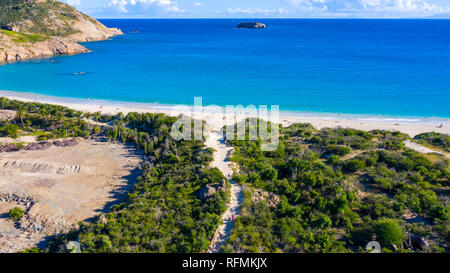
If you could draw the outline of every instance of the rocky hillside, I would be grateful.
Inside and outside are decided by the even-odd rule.
[[[90,51],[77,43],[82,42],[104,40],[116,35],[122,34],[121,30],[114,28],[108,28],[95,19],[79,12],[72,6],[53,0],[0,0],[0,62],[11,62],[33,58],[64,54],[76,54]]]

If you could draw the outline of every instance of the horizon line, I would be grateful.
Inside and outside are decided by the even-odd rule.
[[[280,18],[276,17],[218,17],[139,17],[132,17],[128,18],[120,17],[98,17],[94,15],[90,15],[97,19],[115,19],[138,20],[174,20],[188,20],[192,19],[199,20],[205,19],[206,20],[210,19],[225,20],[265,20],[269,19],[282,20],[309,20],[313,19],[322,20],[450,20],[450,18],[444,18],[422,17],[394,17],[390,18],[368,17],[314,17],[301,17],[303,18],[295,17],[284,17]]]

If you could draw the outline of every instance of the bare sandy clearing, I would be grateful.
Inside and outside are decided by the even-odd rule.
[[[16,139],[15,139],[8,137],[0,137],[0,144],[4,144],[19,143],[33,143],[37,141],[37,138],[34,136],[22,136]]]
[[[38,151],[26,151],[7,153],[0,153],[0,252],[16,252],[28,247],[32,247],[43,241],[47,234],[52,234],[64,232],[80,221],[89,219],[108,209],[114,203],[120,201],[131,187],[138,173],[138,168],[140,161],[133,148],[120,144],[105,142],[99,140],[83,140],[75,147],[58,147],[54,146],[46,150]],[[14,205],[23,208],[26,212],[24,217],[16,224],[7,218],[7,213]],[[26,200],[34,200],[27,204]]]

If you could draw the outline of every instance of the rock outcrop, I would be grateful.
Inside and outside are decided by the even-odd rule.
[[[8,23],[5,25],[0,27],[1,29],[9,31],[18,32],[20,31],[20,28],[16,25],[13,23]]]
[[[0,153],[5,152],[16,152],[21,150],[28,151],[35,151],[46,150],[53,146],[60,147],[72,147],[77,146],[79,142],[75,139],[67,139],[65,140],[56,140],[52,142],[50,141],[44,141],[36,143],[31,143],[25,146],[21,147],[17,145],[14,144],[0,145]]]
[[[252,197],[253,202],[261,202],[259,201],[267,202],[267,204],[271,207],[276,207],[280,202],[280,198],[279,196],[272,193],[267,192],[260,189],[254,189]]]
[[[72,6],[53,0],[19,0],[12,2],[0,3],[0,63],[17,61],[59,55],[69,55],[90,52],[87,48],[77,43],[82,42],[105,40],[117,35],[123,34],[118,28],[108,28],[95,19],[79,12]]]
[[[15,118],[17,113],[15,112],[17,111],[9,110],[0,110],[0,121],[3,121],[7,119],[10,120]]]
[[[58,37],[53,37],[47,40],[39,42],[18,44],[13,41],[10,36],[0,34],[0,62],[13,62],[36,58],[48,57],[56,55],[70,55],[89,52],[88,49],[70,39]]]
[[[239,28],[243,28],[258,29],[266,28],[266,25],[261,23],[255,22],[244,22],[239,24],[235,27]]]
[[[207,200],[216,194],[217,192],[222,191],[226,191],[227,187],[227,185],[225,180],[224,179],[221,183],[206,185],[196,192],[196,195],[200,200],[205,201]]]

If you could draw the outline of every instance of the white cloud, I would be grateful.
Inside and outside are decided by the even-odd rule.
[[[450,13],[450,7],[441,6],[437,4],[431,3],[435,0],[272,0],[271,6],[263,7],[258,6],[242,8],[234,6],[227,9],[216,9],[206,6],[202,0],[191,2],[190,9],[186,10],[182,9],[176,0],[107,0],[109,3],[100,8],[90,9],[95,11],[87,13],[103,17],[131,18],[136,17],[199,17],[203,16],[222,17],[281,17],[354,17],[377,18],[423,17],[432,16],[436,14],[445,14]],[[82,9],[86,4],[86,0],[82,5],[82,0],[61,0]]]
[[[276,9],[270,9],[250,8],[242,9],[240,8],[228,8],[227,11],[227,13],[232,14],[281,14],[285,13],[286,10],[284,8]]]
[[[281,3],[289,8],[298,12],[303,12],[308,11],[314,13],[319,13],[333,15],[333,14],[350,15],[366,15],[376,17],[404,16],[423,15],[439,13],[449,11],[447,7],[438,6],[427,2],[426,0],[280,0]]]
[[[70,5],[75,6],[80,6],[81,4],[81,0],[64,0],[61,2],[65,2]]]
[[[116,15],[123,14],[121,15],[136,16],[161,15],[165,14],[180,13],[185,12],[179,8],[178,3],[170,0],[111,0],[107,5],[100,10],[99,14]]]
[[[273,17],[278,18],[289,17],[293,18],[300,17],[308,18],[309,17],[330,17],[334,18],[338,17],[371,18],[391,18],[414,17],[425,17],[437,14],[450,12],[450,8],[436,5],[429,2],[431,0],[278,0],[280,8],[229,8],[220,15],[224,17],[240,17],[238,16],[255,18],[262,17]]]

